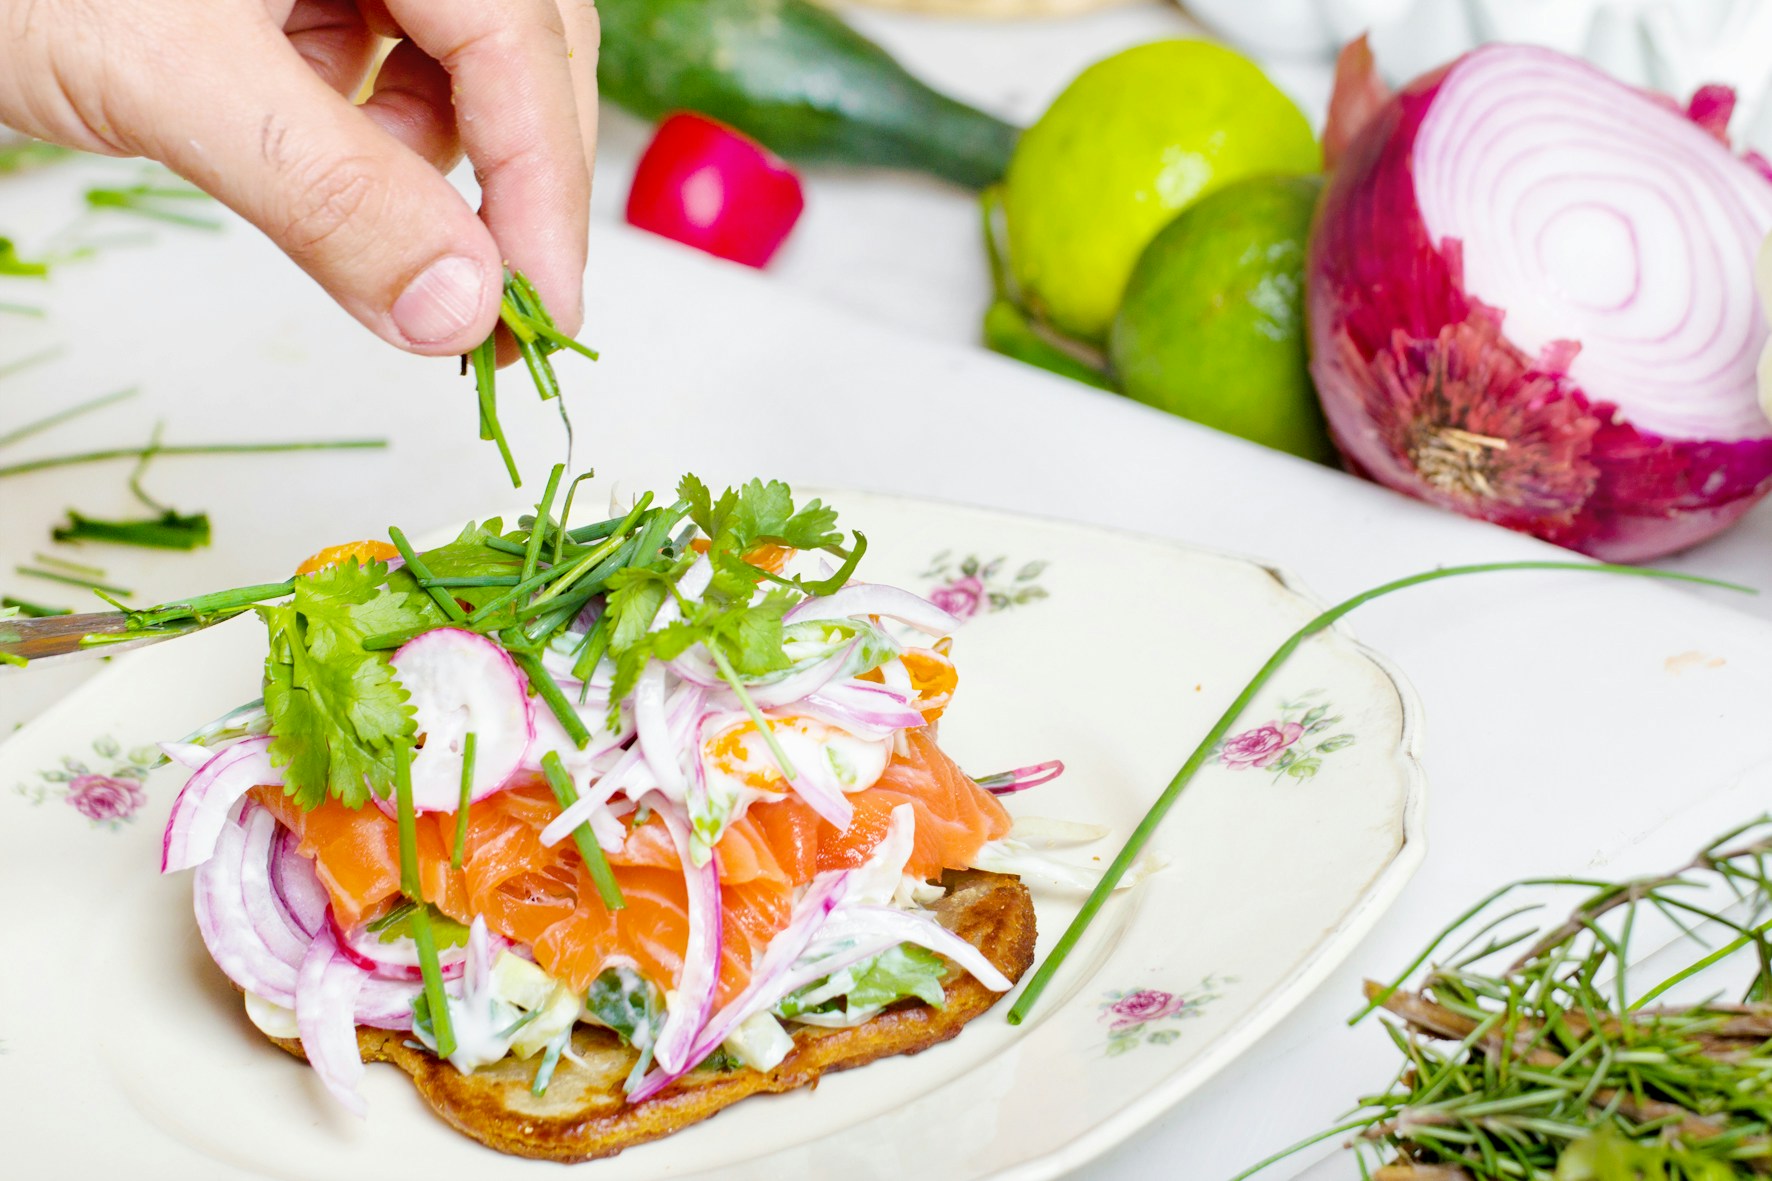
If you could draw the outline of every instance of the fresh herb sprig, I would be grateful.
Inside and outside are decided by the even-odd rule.
[[[1354,1021],[1381,1007],[1399,1020],[1385,1026],[1403,1061],[1388,1089],[1364,1099],[1350,1119],[1239,1174],[1239,1181],[1313,1143],[1352,1133],[1362,1175],[1393,1181],[1635,1181],[1719,1181],[1763,1174],[1772,1163],[1772,955],[1772,818],[1763,818],[1725,835],[1672,873],[1618,884],[1576,876],[1531,879],[1497,890],[1444,929],[1395,982],[1367,985],[1368,1003]],[[1705,927],[1721,927],[1728,941],[1672,972],[1645,973],[1647,932],[1674,933],[1677,944],[1693,941]],[[1571,892],[1581,898],[1565,920],[1543,930],[1513,928],[1520,915],[1541,908],[1540,894]],[[1702,992],[1692,1003],[1669,1004],[1664,998],[1676,988]],[[1404,982],[1441,954],[1413,989]],[[1719,994],[1732,973],[1738,1001]]]
[[[532,284],[520,271],[508,270],[500,305],[500,322],[513,338],[534,386],[543,400],[555,400],[567,432],[569,455],[571,449],[572,425],[550,356],[562,350],[571,350],[595,362],[599,353],[559,331]],[[514,488],[522,486],[522,477],[506,439],[497,411],[497,331],[463,358],[463,372],[473,371],[478,402],[480,438],[494,442]]]
[[[1006,1017],[1011,1024],[1019,1024],[1028,1016],[1053,977],[1140,855],[1155,831],[1196,774],[1257,695],[1302,644],[1364,604],[1405,589],[1451,577],[1504,572],[1555,571],[1604,574],[1681,581],[1753,594],[1752,588],[1699,576],[1641,567],[1585,562],[1529,560],[1445,567],[1388,582],[1354,596],[1319,614],[1285,640],[1222,714],[1142,818],[1066,930],[1032,975]]]

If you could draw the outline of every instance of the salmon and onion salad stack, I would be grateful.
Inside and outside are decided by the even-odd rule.
[[[755,481],[717,496],[691,475],[668,506],[644,496],[618,518],[570,529],[551,513],[562,476],[557,468],[534,517],[470,526],[446,546],[417,553],[403,536],[316,554],[279,600],[256,607],[269,632],[263,697],[165,752],[192,771],[164,831],[163,872],[194,869],[196,917],[205,944],[265,1034],[298,1047],[339,1102],[361,1115],[359,1031],[387,1031],[468,1076],[495,1063],[528,1062],[536,1096],[574,1066],[574,1033],[601,1027],[633,1056],[619,1099],[641,1105],[705,1071],[775,1071],[803,1031],[855,1027],[918,1003],[937,1008],[958,979],[1006,992],[1032,956],[1031,904],[1024,953],[1001,965],[942,922],[937,906],[958,871],[1012,873],[1024,864],[1050,877],[1055,863],[1020,838],[998,796],[1055,775],[1055,763],[973,780],[938,745],[936,725],[958,682],[948,637],[959,621],[909,591],[853,579],[867,539],[837,531],[835,511],[816,500],[797,506],[787,485]]]

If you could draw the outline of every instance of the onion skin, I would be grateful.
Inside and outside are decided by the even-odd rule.
[[[1454,63],[1414,81],[1379,108],[1348,141],[1327,186],[1312,233],[1307,296],[1313,374],[1334,441],[1352,471],[1420,499],[1613,562],[1639,562],[1693,545],[1729,527],[1772,487],[1772,437],[1721,441],[1669,439],[1634,427],[1609,402],[1593,400],[1563,372],[1576,346],[1562,342],[1533,359],[1503,336],[1504,309],[1489,308],[1467,293],[1462,282],[1462,247],[1454,240],[1432,244],[1418,209],[1413,166],[1414,141]]]

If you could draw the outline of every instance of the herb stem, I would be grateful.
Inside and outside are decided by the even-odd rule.
[[[1513,571],[1557,571],[1610,574],[1681,581],[1754,593],[1750,588],[1709,578],[1649,568],[1574,561],[1531,560],[1446,567],[1398,579],[1354,596],[1322,612],[1284,641],[1215,723],[1143,817],[1046,959],[1038,966],[1006,1017],[1010,1024],[1019,1024],[1027,1017],[1052,978],[1142,852],[1147,843],[1194,776],[1264,686],[1301,645],[1365,603],[1411,587],[1451,577]]]
[[[613,911],[625,908],[625,901],[611,868],[587,820],[573,830],[574,841],[606,909]],[[563,812],[577,802],[578,794],[556,751],[550,751],[542,757],[541,765],[546,778]]]
[[[26,576],[119,596],[128,596],[135,593],[130,589],[102,582],[82,576],[20,565],[15,567],[15,573]]]
[[[0,436],[0,447],[6,446],[80,416],[130,398],[139,392],[137,387],[131,387],[94,398],[28,423]],[[0,377],[8,376],[22,369],[57,356],[62,351],[59,347],[41,351],[0,368]]]
[[[464,738],[463,762],[456,825],[450,863],[453,869],[462,869],[467,834],[477,747],[477,734],[471,730]]]
[[[541,551],[551,524],[551,508],[565,469],[564,464],[555,464],[551,470],[525,546],[524,562],[520,572],[519,582],[526,580],[534,574],[540,559]]]
[[[796,770],[776,738],[771,727],[744,686],[730,662],[717,643],[710,643],[706,645],[723,677],[756,727],[778,764],[786,780],[791,784],[798,778]]]
[[[505,638],[506,650],[526,676],[531,686],[549,707],[577,748],[583,750],[591,739],[588,729],[566,698],[553,677],[534,654],[519,647],[513,643],[518,637],[507,631]]]
[[[464,623],[467,617],[455,600],[447,591],[435,585],[435,580],[428,568],[419,557],[402,531],[397,527],[389,527],[389,536],[404,561],[405,565],[448,619],[456,623]]]
[[[182,456],[283,453],[314,451],[384,449],[389,445],[382,439],[347,439],[345,440],[161,446],[116,448],[43,458],[0,467],[0,478],[25,474],[62,467],[120,459],[139,459],[145,455]]]
[[[416,823],[410,772],[412,750],[410,741],[403,738],[395,742],[394,774],[402,893],[416,905],[409,920],[419,959],[425,996],[431,1017],[439,1057],[447,1058],[455,1052],[456,1044],[427,904],[423,891],[416,845]]]

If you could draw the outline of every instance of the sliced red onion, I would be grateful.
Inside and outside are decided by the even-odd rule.
[[[686,785],[679,755],[681,744],[673,739],[665,706],[665,670],[661,664],[654,663],[647,666],[640,676],[632,697],[638,743],[661,788],[671,799],[681,801]]]
[[[233,806],[256,785],[283,785],[283,773],[270,763],[270,737],[254,737],[239,740],[217,751],[193,774],[175,800],[164,834],[161,873],[170,873],[201,865],[211,857]]]
[[[459,806],[465,739],[470,732],[477,736],[471,796],[476,801],[499,790],[517,769],[535,734],[534,717],[525,679],[504,649],[491,639],[463,629],[441,628],[423,634],[399,648],[391,663],[415,710],[417,731],[425,742],[412,758],[411,773],[414,807],[417,812],[455,812]]]
[[[978,778],[976,782],[982,787],[996,795],[1012,794],[1050,782],[1063,774],[1065,767],[1062,761],[1054,760]]]
[[[642,763],[642,750],[636,742],[627,749],[613,767],[605,774],[596,779],[594,789],[581,790],[579,798],[545,826],[539,835],[542,844],[551,847],[568,837],[580,825],[592,820],[598,809],[606,806],[610,797],[626,785],[630,772]]]
[[[912,707],[904,694],[880,684],[858,681],[848,681],[827,685],[808,698],[805,704],[869,726],[892,730],[913,729],[926,724],[921,712]]]
[[[929,635],[949,635],[960,627],[960,620],[927,600],[906,590],[881,584],[852,584],[831,595],[807,597],[787,612],[783,622],[792,623],[863,616],[879,616],[895,619]]]
[[[706,1023],[718,985],[719,967],[723,947],[722,906],[717,859],[697,867],[692,861],[690,828],[671,803],[661,801],[656,809],[672,835],[685,874],[689,933],[681,974],[670,994],[667,1016],[654,1047],[656,1059],[664,1071],[678,1071],[694,1063],[687,1056]]]
[[[386,943],[382,942],[379,933],[369,930],[366,923],[347,932],[337,921],[335,913],[328,910],[328,926],[337,948],[337,952],[367,972],[395,982],[420,982],[423,978],[416,946],[411,939],[401,938]],[[463,973],[469,951],[463,946],[438,947],[438,959],[442,977],[447,980],[458,979]]]
[[[794,703],[823,688],[839,676],[858,644],[853,641],[841,650],[802,669],[791,671],[772,682],[747,684],[746,688],[754,703],[762,709],[777,708]]]
[[[839,938],[884,937],[888,946],[900,943],[911,943],[937,953],[951,960],[992,991],[1004,992],[1014,984],[972,944],[944,927],[929,912],[916,912],[878,905],[847,906],[820,937]]]
[[[272,891],[284,911],[306,938],[311,940],[326,923],[330,904],[328,896],[316,873],[313,861],[297,852],[298,839],[290,830],[280,828],[270,855],[269,878]]]
[[[657,631],[682,619],[680,600],[694,603],[698,601],[711,583],[713,572],[710,560],[704,555],[696,559],[678,579],[676,585],[676,595],[668,595],[648,630]]]
[[[1772,487],[1772,424],[1757,403],[1754,366],[1769,337],[1752,284],[1753,257],[1772,224],[1772,183],[1714,136],[1722,107],[1714,94],[1694,107],[1707,126],[1694,124],[1669,102],[1617,82],[1583,62],[1539,48],[1493,44],[1477,49],[1378,105],[1367,98],[1338,104],[1344,116],[1375,111],[1356,135],[1334,127],[1329,137],[1347,141],[1315,219],[1308,270],[1312,371],[1335,439],[1354,470],[1424,500],[1614,561],[1643,560],[1691,545],[1727,527]],[[1345,59],[1338,85],[1351,94],[1371,91],[1370,68]]]
[[[669,663],[670,671],[681,679],[705,688],[717,688],[725,685],[725,681],[711,659],[701,655],[705,649],[700,643],[692,646]]]
[[[163,742],[157,744],[158,749],[170,760],[190,771],[198,770],[215,755],[215,751],[208,747],[195,742]]]
[[[303,1052],[328,1091],[349,1111],[360,1118],[367,1116],[367,1104],[358,1090],[365,1072],[356,1037],[356,1008],[366,973],[340,954],[329,929],[323,929],[314,940],[301,962],[294,1006]]]
[[[842,897],[850,871],[835,871],[817,875],[795,906],[789,923],[771,939],[746,988],[708,1021],[686,1058],[687,1064],[673,1070],[657,1069],[627,1096],[630,1103],[639,1103],[662,1089],[713,1052],[738,1025],[785,994],[778,985],[798,960]]]
[[[241,820],[228,816],[215,843],[213,855],[198,867],[193,883],[194,906],[200,934],[216,965],[239,987],[285,1007],[293,1007],[296,985],[296,965],[282,957],[264,941],[253,921],[242,892],[242,862],[246,846],[247,828]],[[244,809],[257,811],[257,806],[245,801]]]
[[[302,930],[275,892],[271,878],[272,862],[282,829],[269,810],[255,804],[243,810],[242,817],[245,831],[240,857],[240,888],[243,907],[256,937],[279,959],[286,963],[299,963],[308,950],[312,937]]]

